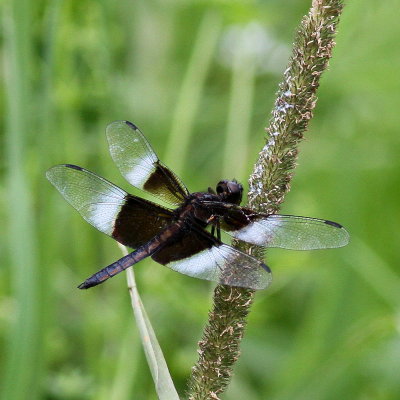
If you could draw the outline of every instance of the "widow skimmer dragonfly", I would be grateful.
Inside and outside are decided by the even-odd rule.
[[[48,179],[87,222],[124,245],[136,250],[89,277],[77,288],[86,289],[97,285],[149,256],[157,262],[183,274],[228,285],[262,290],[271,283],[272,277],[269,267],[257,259],[222,242],[220,233],[221,229],[237,239],[260,246],[305,250],[341,247],[348,243],[349,235],[341,225],[327,220],[296,216],[259,213],[241,206],[243,187],[234,180],[230,181],[225,180],[218,182],[215,193],[210,187],[207,192],[190,193],[178,177],[161,162],[144,136],[135,125],[127,121],[117,121],[110,124],[106,130],[111,156],[126,180],[138,189],[144,190],[175,207],[170,209],[126,192],[105,179],[79,166],[67,164],[53,166],[45,173]],[[211,225],[210,232],[205,229]]]

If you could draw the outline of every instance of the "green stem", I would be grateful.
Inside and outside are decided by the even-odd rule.
[[[322,72],[327,68],[332,51],[336,29],[343,7],[342,0],[314,0],[308,15],[303,18],[294,41],[293,52],[278,91],[269,125],[266,129],[267,134],[266,143],[261,151],[257,162],[249,180],[250,190],[248,196],[249,206],[256,210],[273,213],[277,211],[290,187],[289,185],[296,162],[298,151],[298,145],[307,127],[316,103],[316,93]],[[246,320],[254,295],[254,290],[228,287],[219,284],[215,289],[213,309],[209,314],[209,319],[199,343],[199,359],[193,368],[189,383],[189,400],[209,399],[218,399],[229,383],[233,367],[240,354],[239,348],[246,324]],[[246,246],[246,250],[255,256],[262,257],[262,249]]]

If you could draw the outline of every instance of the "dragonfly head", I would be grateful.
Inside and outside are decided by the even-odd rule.
[[[230,181],[226,180],[218,182],[216,189],[217,194],[221,199],[222,201],[239,205],[242,200],[243,189],[242,185],[235,180]]]

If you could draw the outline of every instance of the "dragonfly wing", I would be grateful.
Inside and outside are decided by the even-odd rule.
[[[307,250],[333,248],[341,247],[347,245],[349,241],[349,234],[343,226],[337,223],[326,220],[313,218],[288,215],[266,215],[253,213],[246,215],[246,209],[244,209],[245,213],[241,215],[236,211],[235,215],[225,218],[221,226],[225,231],[235,238],[254,244],[267,247],[276,247],[297,250]]]
[[[140,130],[133,123],[126,121],[116,121],[107,126],[106,132],[110,153],[115,163],[126,180],[139,189],[144,190],[158,197],[162,200],[174,205],[180,205],[189,194],[188,190],[178,177],[168,168],[160,162],[156,154]]]
[[[255,258],[220,242],[206,232],[192,231],[175,242],[168,244],[152,256],[154,260],[176,271],[189,276],[212,281],[231,286],[235,286],[256,289],[264,289],[272,282],[272,275],[270,270],[266,265]]]
[[[83,168],[73,165],[66,164],[54,166],[46,172],[46,176],[62,195],[81,215],[85,220],[102,232],[112,237],[121,243],[130,247],[136,248],[150,240],[172,221],[172,212],[167,209],[156,204],[129,194],[105,179]]]

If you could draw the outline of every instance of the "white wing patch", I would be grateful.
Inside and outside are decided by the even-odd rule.
[[[140,160],[134,165],[129,168],[129,171],[125,172],[125,178],[134,186],[139,188],[143,188],[143,187],[150,176],[154,173],[156,169],[152,163],[150,166],[147,160]]]
[[[314,218],[284,215],[270,215],[265,217],[260,217],[251,222],[249,225],[237,231],[226,232],[236,238],[254,244],[267,247],[277,247],[296,250],[307,250],[331,248],[335,248],[345,246],[349,241],[349,233],[340,225],[333,222]]]
[[[121,199],[117,202],[109,203],[110,199],[106,196],[99,196],[94,203],[90,204],[85,204],[78,208],[77,209],[82,215],[87,212],[87,214],[83,218],[102,232],[111,235],[113,231],[115,221],[125,201],[124,198]]]
[[[235,232],[231,232],[232,236],[240,240],[247,241],[247,242],[261,246],[265,245],[267,243],[271,243],[273,238],[274,233],[279,227],[279,221],[272,221],[265,224],[261,222],[257,221],[253,221],[247,226]]]
[[[189,276],[212,281],[232,286],[244,287],[254,289],[264,289],[272,282],[272,276],[271,272],[267,266],[255,258],[231,247],[223,244],[219,246],[214,246],[209,249],[204,250],[190,257],[170,262],[166,266],[178,272],[185,274]]]

